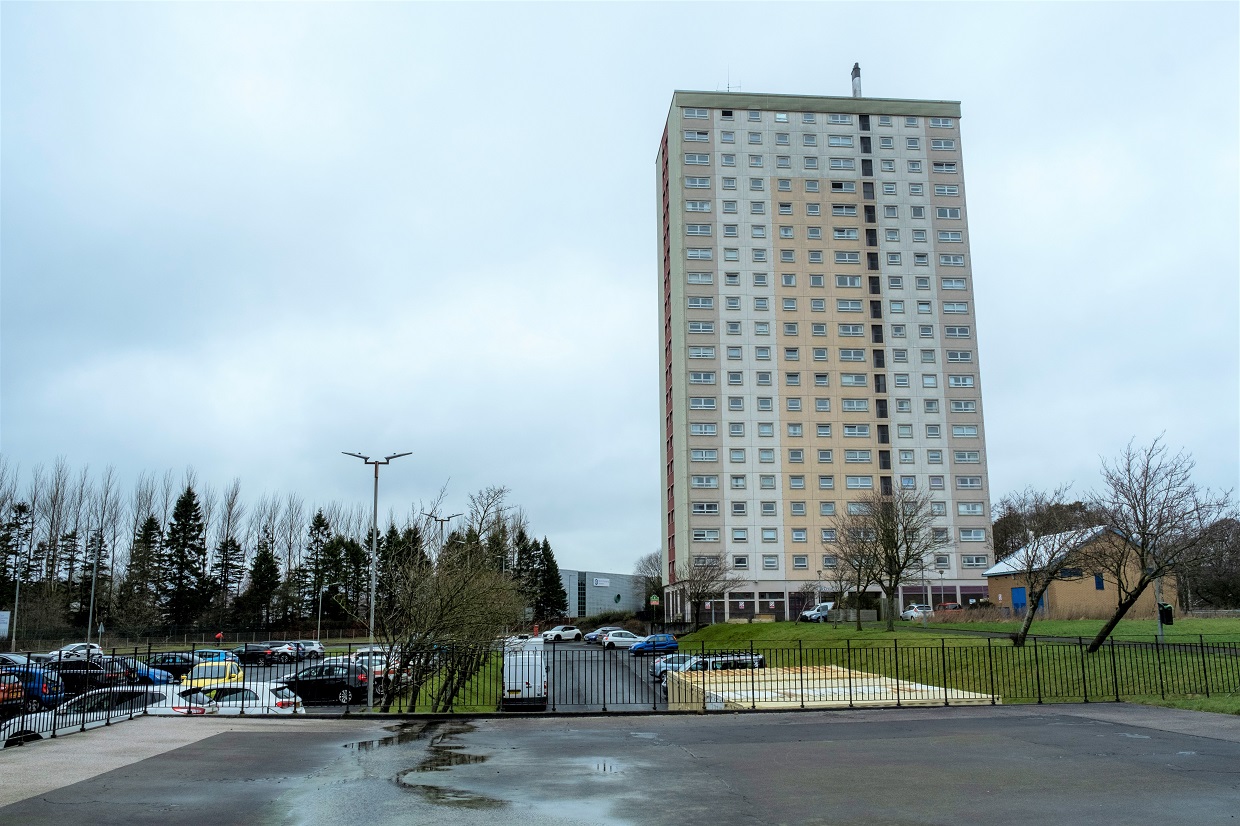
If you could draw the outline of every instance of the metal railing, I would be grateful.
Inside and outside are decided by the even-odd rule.
[[[1136,643],[1113,640],[1091,655],[1084,639],[1048,641],[1035,638],[1021,648],[1001,639],[869,640],[821,644],[682,645],[674,658],[656,666],[657,657],[574,643],[545,643],[536,660],[546,677],[544,696],[522,696],[523,705],[556,713],[746,710],[883,706],[1119,701],[1144,698],[1240,696],[1240,644],[1208,642],[1203,635],[1194,641]],[[521,688],[505,682],[505,659],[516,656],[501,646],[429,646],[417,651],[367,653],[365,647],[349,644],[326,651],[326,656],[290,655],[283,649],[241,651],[235,670],[226,664],[230,652],[197,646],[170,651],[151,646],[110,649],[101,657],[0,666],[0,672],[20,674],[26,695],[20,706],[5,704],[4,740],[24,731],[50,737],[151,714],[189,715],[318,713],[343,715],[365,711],[371,683],[377,714],[486,714],[508,709],[505,697]],[[170,678],[148,669],[169,665],[183,657]],[[202,656],[208,667],[188,670]],[[219,679],[195,682],[210,673]]]

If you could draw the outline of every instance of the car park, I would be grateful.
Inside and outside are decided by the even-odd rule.
[[[5,747],[20,745],[51,736],[57,736],[114,723],[140,713],[172,715],[197,715],[218,713],[218,708],[201,694],[182,696],[183,692],[171,686],[143,687],[123,687],[97,689],[78,696],[53,709],[16,717],[0,726],[0,743]]]
[[[604,626],[584,634],[583,640],[587,644],[598,644],[600,641],[600,637],[611,631],[624,630],[618,626]]]
[[[252,714],[306,714],[303,702],[293,691],[277,681],[273,682],[236,684],[232,683],[208,684],[198,688],[184,689],[184,693],[197,692],[216,704],[221,715]]]
[[[689,662],[698,655],[678,653],[657,657],[653,660],[649,668],[649,673],[655,680],[661,680],[662,676],[665,671],[676,671]]]
[[[306,703],[337,703],[347,705],[361,701],[367,696],[369,682],[371,678],[367,668],[362,665],[332,662],[311,666],[274,682],[287,687]]]
[[[582,640],[583,634],[578,627],[571,625],[558,625],[551,629],[542,633],[542,639],[546,642],[551,642],[565,640]]]
[[[670,634],[652,634],[630,645],[629,650],[630,654],[636,656],[645,654],[675,652],[679,647],[675,637]]]
[[[21,682],[25,693],[24,712],[31,713],[54,707],[63,701],[66,696],[64,686],[58,674],[53,670],[44,668],[42,664],[36,665],[4,667],[0,672],[17,676]]]
[[[826,622],[830,611],[834,608],[835,602],[822,602],[800,613],[800,620],[806,622]]]
[[[207,662],[201,663],[193,668],[182,681],[182,685],[189,687],[200,687],[204,685],[222,682],[239,683],[243,682],[244,676],[243,671],[237,662],[224,661],[222,662]]]
[[[600,638],[600,643],[605,649],[628,648],[636,643],[640,642],[643,638],[630,632],[623,630],[609,632]]]
[[[164,671],[172,675],[175,680],[179,680],[195,666],[203,661],[198,657],[188,652],[161,652],[150,655],[146,661],[148,665]]]
[[[912,620],[921,619],[933,615],[933,610],[929,604],[913,604],[908,606],[900,615],[901,620]]]

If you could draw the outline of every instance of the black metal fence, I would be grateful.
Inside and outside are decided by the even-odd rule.
[[[536,645],[535,673],[545,675],[543,686],[528,668],[513,681],[513,657],[531,657],[528,648],[436,646],[395,656],[352,644],[321,652],[271,647],[232,652],[194,646],[174,652],[147,646],[76,658],[61,655],[49,661],[2,654],[0,673],[19,677],[23,696],[0,695],[0,734],[5,742],[64,734],[141,715],[284,714],[316,713],[463,714],[493,713],[515,707],[567,712],[748,710],[880,706],[1119,701],[1146,698],[1231,697],[1240,705],[1240,645],[1209,642],[1202,637],[1195,642],[1111,642],[1089,654],[1084,640],[1032,641],[1020,649],[1000,639],[941,639],[914,642],[851,640],[828,644],[748,644],[738,648],[685,644],[667,659],[573,642]]]

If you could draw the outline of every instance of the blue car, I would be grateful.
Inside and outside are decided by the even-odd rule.
[[[629,649],[630,654],[635,656],[654,653],[666,653],[678,651],[678,643],[672,634],[653,634],[634,644]]]
[[[176,682],[176,678],[169,672],[149,665],[133,657],[117,657],[102,658],[106,661],[112,659],[123,665],[126,670],[128,681],[133,684],[156,685],[166,685]]]
[[[197,649],[192,652],[201,662],[239,662],[237,655],[233,652],[220,649]]]
[[[20,678],[25,694],[23,712],[32,713],[58,706],[65,698],[65,688],[60,678],[54,671],[33,665],[0,668],[0,673],[11,674]]]

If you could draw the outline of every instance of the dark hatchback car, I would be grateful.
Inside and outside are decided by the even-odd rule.
[[[30,713],[52,708],[64,700],[66,696],[63,684],[56,673],[39,665],[27,665],[0,669],[0,673],[16,676],[22,683],[25,694],[23,712]]]
[[[55,660],[44,664],[44,668],[58,675],[67,693],[76,695],[94,689],[134,683],[138,678],[136,672],[119,659],[111,659],[106,661],[70,660]]]
[[[180,680],[202,660],[189,652],[165,652],[151,655],[147,660],[148,665],[172,674],[175,679]]]
[[[368,675],[364,667],[354,664],[335,663],[308,667],[276,682],[286,686],[300,697],[306,703],[336,703],[348,705],[365,699],[367,693]]]
[[[269,643],[246,643],[231,650],[241,664],[260,665],[267,666],[282,659],[273,649]]]

